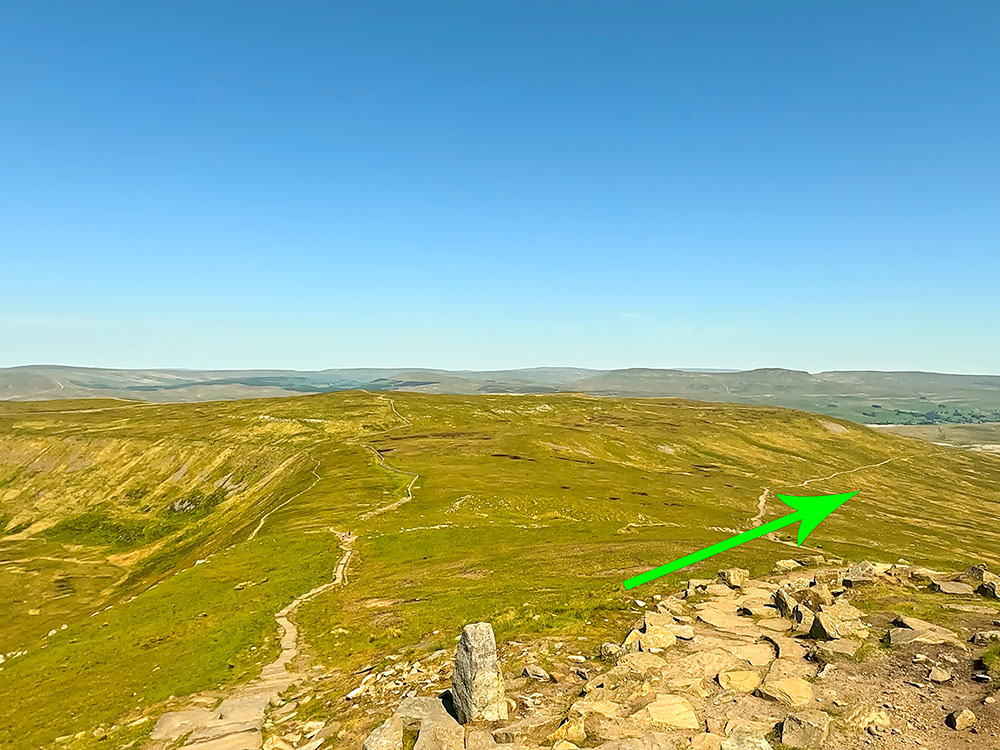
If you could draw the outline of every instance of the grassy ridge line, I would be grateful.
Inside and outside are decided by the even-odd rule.
[[[344,692],[356,686],[352,672],[396,652],[450,647],[449,634],[469,620],[492,619],[501,638],[552,630],[595,637],[616,630],[616,618],[628,601],[620,587],[625,577],[746,528],[765,488],[790,494],[804,483],[817,493],[860,489],[862,494],[825,522],[809,541],[832,551],[893,561],[903,553],[914,562],[997,559],[1000,548],[996,530],[981,527],[982,502],[996,503],[1000,462],[798,412],[779,409],[665,400],[620,400],[575,395],[470,397],[341,393],[301,398],[184,405],[48,416],[30,405],[1,409],[0,435],[27,443],[57,432],[64,437],[162,440],[164,456],[188,443],[251,452],[265,447],[291,455],[310,454],[320,464],[314,477],[300,460],[277,496],[264,492],[247,507],[217,508],[158,554],[155,572],[141,567],[155,556],[141,549],[114,559],[144,594],[92,618],[100,592],[55,599],[57,571],[40,566],[33,591],[18,594],[18,578],[0,580],[18,599],[42,599],[42,611],[61,606],[70,626],[39,649],[41,629],[31,629],[29,654],[0,673],[15,699],[0,710],[0,743],[46,742],[56,735],[163,708],[166,697],[246,679],[266,661],[274,646],[273,614],[295,596],[326,581],[339,555],[330,527],[358,531],[351,585],[324,593],[304,606],[297,616],[305,645],[331,672],[330,684]],[[762,572],[788,549],[762,540],[722,555],[705,569],[737,564]],[[88,545],[76,550],[43,538],[16,542],[47,546],[50,556],[108,558],[107,550]],[[8,487],[0,502],[26,496],[23,476]],[[370,516],[404,494],[409,474],[413,500]],[[44,471],[46,482],[73,475],[58,464]],[[370,445],[398,471],[379,466],[365,445]],[[246,540],[265,513],[271,513],[256,539]],[[114,498],[103,497],[98,506],[116,511]],[[191,566],[214,549],[208,563]],[[0,622],[0,640],[12,633]],[[162,580],[151,590],[137,584]],[[768,516],[778,509],[764,500]]]

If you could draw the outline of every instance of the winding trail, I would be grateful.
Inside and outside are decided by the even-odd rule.
[[[289,671],[289,665],[299,654],[299,633],[291,615],[302,605],[322,593],[347,582],[347,569],[353,553],[354,535],[350,532],[335,532],[340,540],[340,547],[344,552],[330,581],[320,585],[297,597],[275,614],[275,621],[281,632],[280,652],[277,658],[262,669],[260,677],[240,688],[214,708],[205,707],[207,702],[214,702],[210,696],[195,696],[189,708],[162,714],[149,738],[161,747],[175,747],[175,742],[185,738],[180,750],[259,750],[263,742],[261,730],[265,719],[265,712],[272,700],[305,676],[302,672]]]
[[[406,495],[393,502],[366,512],[360,516],[360,520],[367,520],[371,518],[393,510],[414,499],[412,491],[415,484],[421,476],[417,473],[394,467],[386,463],[383,454],[371,445],[365,442],[365,447],[371,451],[376,457],[377,464],[386,470],[412,477],[406,487]],[[396,408],[393,399],[385,396],[379,397],[389,402],[391,412],[400,419],[403,423],[374,434],[383,435],[406,426],[412,426],[412,422],[401,414]]]
[[[827,476],[808,479],[791,487],[805,487],[814,482],[820,482],[867,469],[880,467],[900,458],[892,457],[881,462],[859,466],[849,469],[835,472]],[[757,504],[757,512],[751,521],[751,526],[758,526],[764,522],[768,497],[772,494],[770,488],[765,487],[759,497]],[[774,533],[764,535],[765,539],[798,549],[809,548],[805,545],[801,547],[795,543],[777,538]]]
[[[260,519],[257,525],[248,537],[247,541],[252,541],[260,531],[266,521],[272,514],[288,505],[289,503],[315,487],[320,480],[317,470],[321,463],[316,459],[311,471],[314,477],[314,481],[309,486],[294,494],[278,505],[264,514]]]

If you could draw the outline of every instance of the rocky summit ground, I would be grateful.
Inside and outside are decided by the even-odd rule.
[[[400,665],[365,677],[353,699],[375,713],[396,690],[406,695],[364,742],[364,750],[528,748],[631,750],[763,750],[779,748],[1000,748],[1000,695],[989,672],[1000,636],[999,579],[980,565],[964,573],[946,574],[908,565],[846,564],[814,557],[779,562],[772,576],[756,581],[743,569],[722,570],[716,580],[690,580],[682,590],[635,601],[636,626],[618,643],[605,643],[589,651],[568,640],[501,644],[497,650],[489,624],[468,625],[461,638],[454,667],[440,655],[428,665]],[[303,728],[294,719],[294,708],[280,707],[271,716],[269,750],[294,748]],[[931,612],[935,621],[907,614],[918,610]]]

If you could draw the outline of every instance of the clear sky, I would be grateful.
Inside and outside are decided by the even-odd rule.
[[[482,368],[545,365],[919,369],[1000,374],[1000,2],[910,0],[617,2],[580,0],[272,2],[0,1],[0,365],[51,363],[128,367],[269,367],[420,366]]]

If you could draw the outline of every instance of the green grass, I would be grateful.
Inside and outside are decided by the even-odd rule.
[[[1000,644],[996,644],[988,648],[980,657],[983,664],[990,672],[994,679],[1000,678]]]
[[[96,412],[85,403],[0,405],[0,516],[23,526],[21,535],[2,537],[0,581],[10,611],[0,623],[0,651],[29,650],[0,673],[8,699],[0,710],[0,746],[42,747],[56,737],[157,713],[174,696],[247,681],[276,653],[274,613],[296,596],[329,579],[341,555],[333,529],[358,535],[347,584],[305,604],[296,615],[307,650],[330,674],[329,689],[345,693],[357,684],[352,672],[396,654],[419,655],[453,647],[460,627],[469,621],[492,621],[500,641],[545,635],[584,636],[591,652],[605,639],[619,639],[635,616],[630,601],[673,591],[688,577],[713,577],[717,568],[741,566],[760,576],[796,550],[761,539],[625,594],[622,580],[749,527],[762,491],[803,494],[858,490],[860,494],[816,529],[809,541],[828,554],[959,570],[981,560],[1000,567],[1000,531],[981,522],[999,511],[1000,458],[944,448],[846,423],[788,410],[684,401],[605,399],[572,395],[463,397],[353,392],[298,398],[160,406],[106,405]],[[803,482],[874,464],[882,465],[803,486]],[[378,513],[403,498],[414,472],[413,500]],[[772,496],[764,519],[785,512]]]

